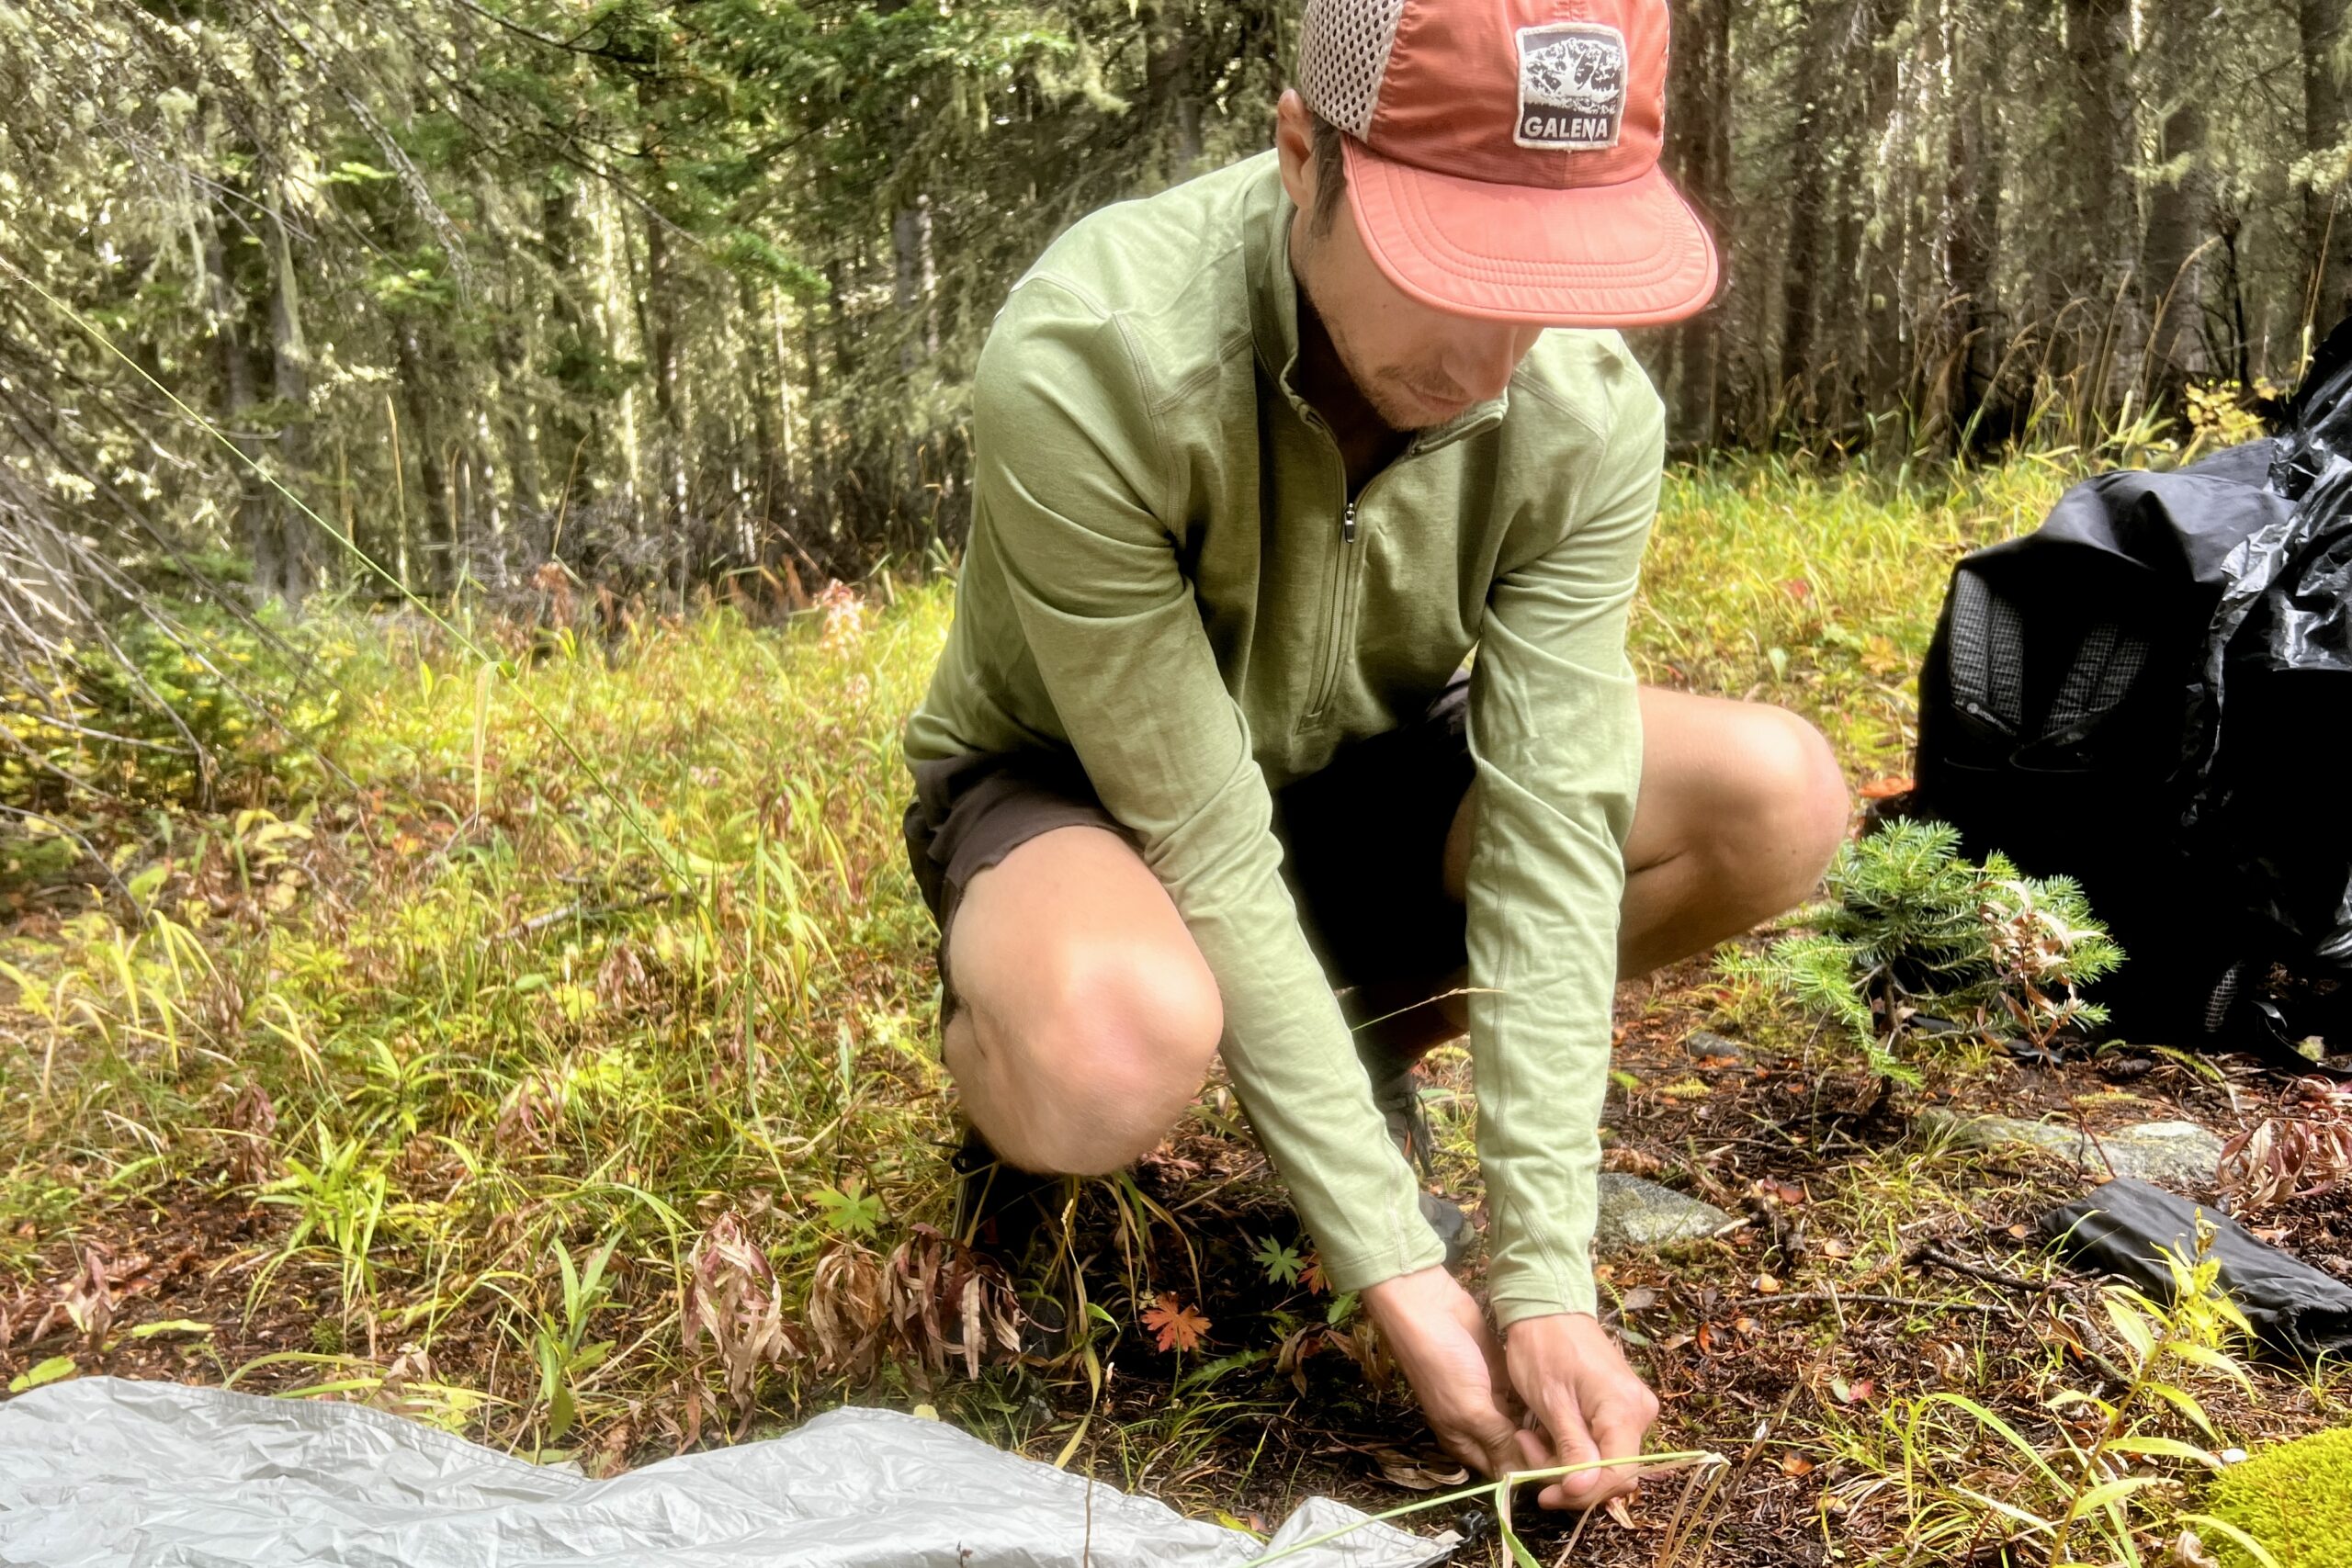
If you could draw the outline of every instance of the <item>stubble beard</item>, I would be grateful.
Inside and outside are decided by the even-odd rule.
[[[1327,302],[1314,268],[1300,270],[1298,279],[1342,368],[1360,396],[1389,429],[1409,434],[1435,426],[1453,415],[1436,416],[1409,389],[1412,376],[1401,367],[1370,367]]]

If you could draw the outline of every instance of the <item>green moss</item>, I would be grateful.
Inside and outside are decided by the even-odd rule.
[[[2352,1427],[2346,1427],[2268,1448],[2225,1472],[2215,1483],[2206,1511],[2240,1528],[2268,1549],[2284,1568],[2352,1568]],[[2222,1538],[2206,1542],[2223,1568],[2255,1568],[2252,1555]]]

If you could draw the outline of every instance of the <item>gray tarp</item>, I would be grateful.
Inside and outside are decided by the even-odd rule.
[[[1226,1568],[1363,1517],[1324,1498],[1302,1506],[1269,1545],[1010,1453],[940,1423],[880,1409],[838,1409],[779,1438],[674,1458],[604,1482],[525,1462],[383,1412],[345,1404],[273,1400],[201,1388],[90,1377],[0,1402],[0,1564],[62,1568],[511,1568],[559,1564],[782,1568]],[[1300,1568],[1416,1568],[1443,1560],[1446,1544],[1373,1524],[1283,1562]]]

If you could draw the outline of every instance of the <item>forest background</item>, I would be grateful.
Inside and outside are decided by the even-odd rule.
[[[1240,0],[793,4],[779,0],[6,0],[0,6],[0,596],[13,657],[89,638],[79,611],[167,581],[296,603],[322,589],[390,596],[270,481],[282,480],[414,592],[520,592],[552,560],[576,583],[676,600],[699,584],[800,598],[830,579],[950,558],[964,533],[967,382],[992,313],[1013,276],[1069,221],[1262,148],[1295,44],[1294,6]],[[1726,287],[1705,314],[1638,341],[1669,401],[1679,449],[1779,446],[1896,457],[2075,443],[2177,410],[2191,384],[2284,380],[2352,298],[2352,213],[2339,212],[2347,155],[2344,0],[1686,0],[1677,6],[1667,163],[1723,243]],[[126,351],[117,358],[73,321],[70,310]]]

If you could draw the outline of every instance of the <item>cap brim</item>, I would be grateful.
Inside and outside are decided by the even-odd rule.
[[[1511,186],[1427,171],[1396,162],[1344,137],[1350,197],[1360,232],[1375,264],[1402,291],[1439,310],[1482,318],[1574,327],[1629,327],[1679,321],[1703,307],[1716,289],[1719,264],[1711,236],[1669,181],[1656,168],[1622,184],[1566,188]]]

